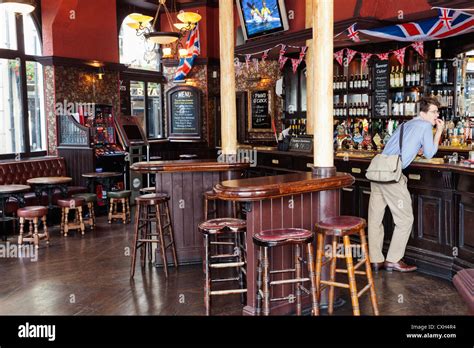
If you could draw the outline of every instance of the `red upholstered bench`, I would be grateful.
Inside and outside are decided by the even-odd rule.
[[[0,185],[5,185],[16,184],[27,185],[27,180],[36,177],[46,177],[67,176],[66,169],[66,164],[64,158],[58,157],[40,157],[42,158],[24,159],[17,161],[0,161]],[[39,205],[48,205],[47,195],[44,195],[39,203],[33,191],[25,195],[26,206]],[[68,197],[75,194],[88,192],[86,187],[68,187]],[[8,203],[6,207],[6,212],[11,214],[17,211],[18,205],[16,201],[12,199]],[[53,197],[54,203],[61,197],[59,191]]]

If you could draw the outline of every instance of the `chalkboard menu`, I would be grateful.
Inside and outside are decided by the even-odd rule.
[[[201,91],[195,87],[189,86],[177,86],[167,92],[169,123],[169,136],[170,140],[176,139],[181,140],[201,140]]]
[[[272,130],[272,98],[271,91],[267,90],[258,90],[254,91],[250,91],[249,96],[249,131],[262,131],[267,132]]]
[[[375,64],[374,75],[375,73],[374,82],[374,117],[388,117],[388,99],[389,87],[389,61],[384,61],[378,60]]]

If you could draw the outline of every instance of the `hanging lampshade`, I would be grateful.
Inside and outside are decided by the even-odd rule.
[[[132,20],[139,23],[144,24],[151,22],[153,19],[153,17],[141,14],[142,13],[131,13],[133,14],[129,14],[127,17]]]
[[[197,23],[201,20],[202,16],[197,13],[191,12],[182,12],[178,14],[177,17],[181,22],[186,23],[196,24]]]
[[[175,42],[180,38],[180,34],[176,32],[151,32],[144,35],[146,39],[153,43],[163,45],[167,45]]]
[[[191,30],[195,28],[195,24],[189,23],[190,24],[184,23],[174,23],[175,28],[176,28],[181,31],[184,30],[186,31]]]
[[[34,11],[36,7],[36,1],[34,0],[0,0],[0,8],[4,8],[9,12],[20,13],[24,15],[28,14]]]

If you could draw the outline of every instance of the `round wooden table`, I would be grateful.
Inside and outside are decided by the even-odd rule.
[[[30,191],[31,187],[27,185],[0,185],[0,221],[3,226],[3,230],[6,231],[6,225],[5,227],[6,222],[17,220],[13,217],[7,217],[5,212],[8,199],[12,197],[16,199],[21,207],[25,204],[24,193]],[[2,236],[3,240],[6,240],[6,234]]]
[[[67,196],[67,184],[73,181],[71,177],[39,177],[37,178],[28,179],[27,183],[33,186],[36,196],[40,200],[43,192],[46,192],[48,196],[48,208],[53,209],[54,207],[52,202],[55,189],[59,189],[62,195],[65,199]]]

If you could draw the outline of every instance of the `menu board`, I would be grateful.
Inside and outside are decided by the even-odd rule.
[[[388,104],[389,96],[388,98],[389,88],[389,61],[383,61],[379,60],[375,62],[374,77],[374,117],[388,117]]]
[[[194,87],[188,86],[179,86],[171,89],[168,93],[169,134],[170,139],[176,138],[183,139],[201,139],[201,94],[200,90]]]
[[[250,96],[250,130],[267,130],[272,128],[271,121],[272,121],[271,112],[271,98],[270,91],[266,90],[260,90],[256,91],[251,91]]]

